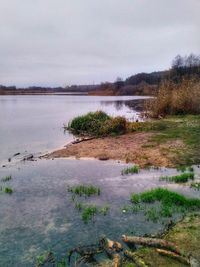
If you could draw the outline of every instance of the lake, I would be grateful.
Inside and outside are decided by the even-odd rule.
[[[0,96],[0,165],[7,163],[8,159],[16,153],[26,154],[33,153],[42,153],[62,147],[73,139],[73,136],[67,132],[64,133],[63,124],[67,124],[73,118],[78,115],[84,114],[90,111],[102,110],[114,116],[119,115],[134,120],[138,118],[139,114],[137,110],[137,105],[138,101],[143,99],[146,97],[138,96],[94,96],[44,95],[35,96],[31,95],[27,96],[16,95],[14,96]]]
[[[57,96],[52,95],[48,96],[0,96],[0,183],[1,188],[10,187],[14,191],[10,195],[0,191],[0,267],[30,267],[35,266],[37,256],[51,250],[55,253],[57,259],[66,256],[66,251],[78,245],[85,245],[97,242],[101,236],[105,235],[114,240],[120,240],[121,234],[132,234],[136,235],[153,234],[162,231],[169,218],[164,218],[156,223],[146,219],[144,212],[123,212],[130,203],[130,193],[139,192],[160,186],[168,188],[192,197],[199,197],[199,192],[188,187],[159,180],[160,176],[172,175],[177,174],[177,170],[163,168],[159,169],[141,170],[138,174],[123,176],[120,171],[128,165],[123,163],[111,161],[58,159],[51,160],[41,159],[32,162],[19,160],[8,162],[8,158],[19,152],[23,155],[30,153],[38,155],[63,146],[75,137],[63,131],[63,124],[69,122],[74,116],[83,114],[90,111],[103,110],[114,116],[121,115],[130,120],[139,119],[140,103],[145,98],[141,97]],[[91,184],[100,188],[101,192],[100,196],[94,196],[90,198],[79,198],[73,199],[67,187],[80,184]],[[99,209],[109,207],[108,215],[98,214],[86,225],[81,218],[81,212],[76,209],[76,200],[85,205],[96,205]],[[195,174],[200,177],[200,168],[195,167]],[[10,180],[5,182],[1,178],[11,176]],[[178,219],[181,215],[176,212],[174,220]]]

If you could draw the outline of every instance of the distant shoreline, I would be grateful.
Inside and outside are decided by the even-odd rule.
[[[88,95],[88,93],[80,92],[68,92],[70,93],[60,92],[54,93],[50,92],[44,93],[46,92],[15,92],[1,93],[0,91],[0,95],[2,96],[6,95],[4,96],[13,95],[61,95],[59,96],[68,95]]]

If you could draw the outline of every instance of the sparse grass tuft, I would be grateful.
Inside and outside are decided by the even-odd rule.
[[[155,207],[151,207],[153,208],[150,208],[145,211],[145,215],[148,221],[149,220],[150,220],[154,222],[155,223],[159,220],[159,216],[157,211]]]
[[[94,205],[89,205],[91,206],[87,206],[83,208],[82,215],[82,219],[85,224],[87,224],[89,220],[90,220],[97,214],[98,210],[96,206]]]
[[[0,190],[0,191],[8,194],[12,194],[13,193],[13,189],[10,187],[2,187],[1,185]]]
[[[181,183],[185,183],[189,181],[187,180],[193,180],[194,178],[194,173],[192,172],[188,172],[190,173],[182,173],[181,175],[171,176],[166,176],[160,177],[160,180],[165,180],[170,182]]]
[[[99,209],[99,213],[100,213],[105,216],[106,216],[110,208],[108,206],[104,206],[106,207],[103,207]]]
[[[124,175],[132,174],[135,173],[139,173],[139,169],[140,170],[138,166],[137,165],[133,165],[135,166],[128,167],[122,170],[121,174]]]
[[[191,183],[190,187],[196,190],[200,190],[200,182],[195,182]]]
[[[93,195],[100,195],[100,188],[96,187],[92,185],[76,185],[78,186],[69,187],[68,190],[70,192],[77,195],[81,196],[85,196],[89,197]]]
[[[12,178],[12,176],[10,175],[8,176],[6,176],[1,179],[2,182],[6,182],[11,180]]]
[[[7,187],[3,188],[3,191],[8,194],[12,194],[13,193],[13,189],[10,187]]]

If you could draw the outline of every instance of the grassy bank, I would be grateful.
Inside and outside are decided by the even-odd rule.
[[[115,117],[113,118],[109,116],[109,115],[102,111],[97,111],[95,112],[90,112],[85,115],[76,117],[71,121],[69,123],[65,128],[73,133],[77,135],[100,136],[116,135],[125,133],[127,130],[127,125],[126,127],[127,122],[125,118],[121,117]]]
[[[164,237],[164,239],[173,242],[177,244],[179,248],[187,254],[191,254],[194,258],[200,261],[200,247],[199,245],[200,233],[199,229],[200,225],[200,213],[187,216],[180,222],[175,225]],[[144,259],[145,263],[149,266],[166,267],[171,266],[176,267],[180,267],[188,266],[168,257],[162,256],[154,249],[150,248],[144,248],[137,251],[138,255]],[[133,267],[136,265],[131,265]]]
[[[104,139],[91,141],[68,148],[62,151],[61,156],[65,156],[66,151],[67,156],[86,157],[101,157],[102,155],[107,158],[120,159],[129,162],[133,162],[141,166],[149,165],[162,166],[189,166],[195,164],[200,164],[200,115],[179,115],[167,116],[161,119],[152,119],[141,122],[130,122],[121,117],[112,118],[102,111],[91,113],[73,119],[69,124],[67,128],[77,135],[84,135],[98,137],[104,137]],[[156,162],[156,154],[158,158],[163,159],[163,163]],[[116,143],[118,143],[116,150],[114,147]],[[141,133],[141,141],[139,134]]]
[[[146,125],[143,130],[153,133],[152,137],[149,139],[149,143],[147,146],[155,147],[159,146],[163,154],[167,156],[175,165],[185,165],[200,164],[200,115],[181,115],[177,116],[169,116],[163,119],[159,120],[155,120],[146,123]]]

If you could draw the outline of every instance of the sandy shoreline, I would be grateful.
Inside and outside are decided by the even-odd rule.
[[[126,162],[131,162],[137,164],[141,167],[150,166],[155,166],[174,167],[173,160],[172,160],[169,154],[163,152],[166,148],[172,146],[178,146],[183,145],[178,142],[172,142],[165,144],[165,149],[163,149],[163,145],[154,146],[151,141],[152,133],[140,132],[135,133],[129,133],[122,135],[114,137],[107,137],[94,139],[83,142],[76,144],[68,144],[65,148],[59,149],[50,153],[44,156],[47,158],[94,158],[104,160],[108,159],[125,161]]]

